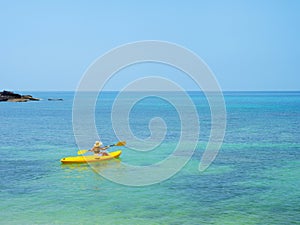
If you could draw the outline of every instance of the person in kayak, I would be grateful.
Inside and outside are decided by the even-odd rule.
[[[95,155],[106,156],[110,155],[109,154],[107,150],[105,150],[109,148],[109,146],[105,146],[101,147],[103,144],[102,142],[98,141],[96,141],[93,147],[90,151],[94,152]]]

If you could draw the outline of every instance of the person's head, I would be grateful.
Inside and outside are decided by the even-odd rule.
[[[102,142],[98,141],[96,141],[94,145],[94,147],[100,147],[102,144]]]

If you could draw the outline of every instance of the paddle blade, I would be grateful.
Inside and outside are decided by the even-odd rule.
[[[90,150],[80,150],[76,153],[79,155],[84,154]]]
[[[125,146],[126,145],[126,141],[121,141],[123,142],[119,142],[114,145],[116,146]]]

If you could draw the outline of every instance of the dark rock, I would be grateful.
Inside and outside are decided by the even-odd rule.
[[[0,94],[0,101],[7,101],[8,99],[9,98],[5,96],[1,96]]]
[[[5,91],[5,90],[2,92],[0,92],[0,101],[18,102],[20,102],[34,101],[38,101],[41,99],[35,98],[34,98],[30,95],[23,95],[17,94],[13,92],[9,91]]]
[[[61,98],[48,98],[48,101],[63,101],[63,99]]]

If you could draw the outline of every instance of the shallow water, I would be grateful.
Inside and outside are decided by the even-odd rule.
[[[300,223],[300,112],[300,92],[225,92],[227,114],[227,131],[222,148],[212,165],[201,174],[198,170],[198,165],[208,140],[210,125],[210,111],[204,96],[199,93],[190,93],[199,113],[201,132],[196,150],[192,158],[181,171],[169,179],[154,185],[139,187],[130,187],[114,183],[100,176],[97,172],[115,170],[121,173],[122,163],[130,163],[138,165],[149,165],[163,159],[172,152],[180,135],[179,118],[172,105],[155,98],[150,98],[136,105],[132,110],[130,119],[133,132],[140,138],[146,138],[151,134],[148,127],[149,119],[156,116],[162,116],[168,128],[164,142],[155,150],[148,152],[137,152],[122,146],[123,153],[120,159],[107,162],[92,168],[88,165],[61,165],[60,158],[75,155],[78,149],[76,145],[72,127],[72,114],[73,92],[35,92],[33,96],[43,98],[64,98],[64,101],[47,101],[20,103],[0,103],[1,156],[0,161],[0,224],[296,224]],[[104,143],[110,144],[118,141],[111,126],[110,110],[116,93],[105,93],[102,101],[97,103],[96,114],[96,125]]]

